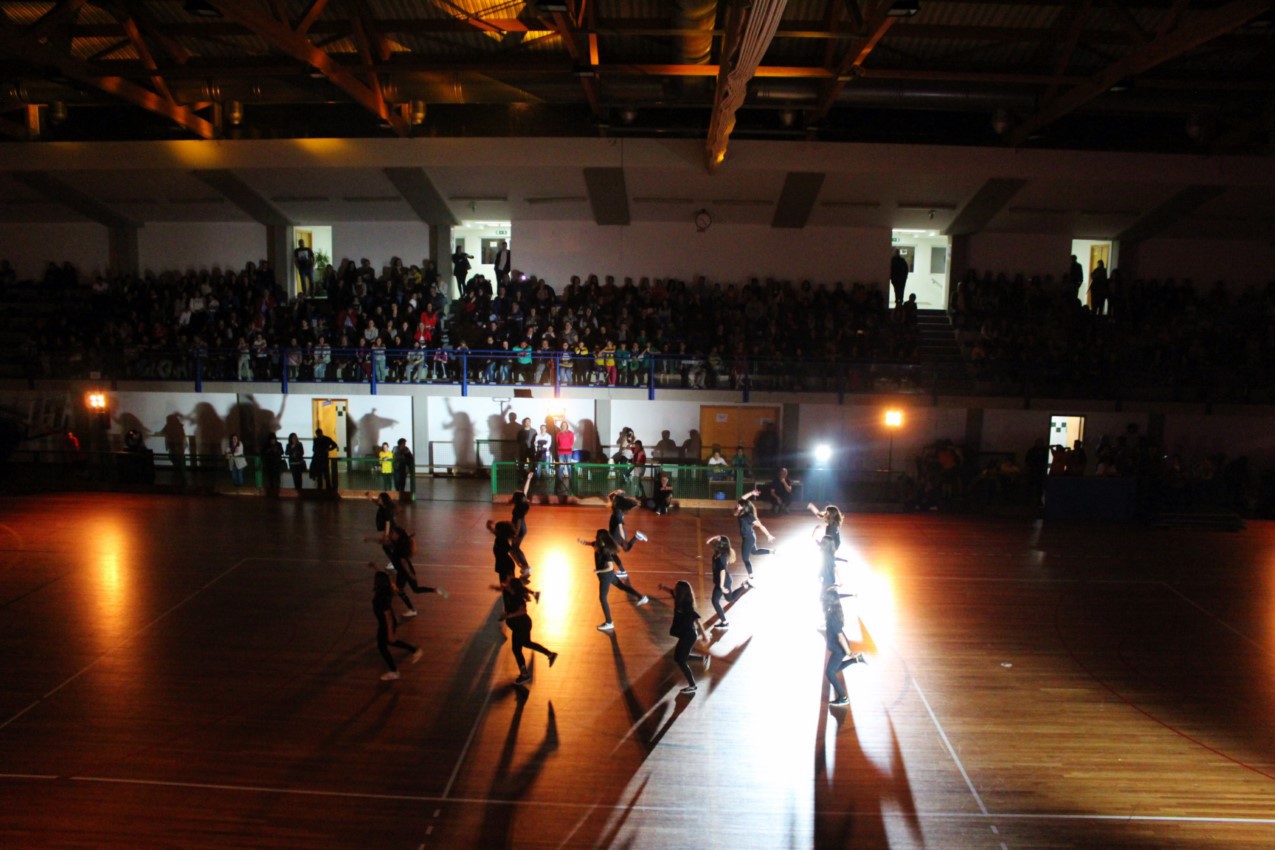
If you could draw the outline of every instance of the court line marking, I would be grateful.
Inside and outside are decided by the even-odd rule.
[[[441,800],[447,800],[479,727],[484,719],[494,689],[488,686],[486,693],[464,745],[458,757],[450,777],[442,793]],[[486,669],[491,663],[500,645],[495,645],[489,651],[482,669]]]
[[[22,710],[0,724],[0,731],[5,728],[46,700],[53,696],[110,656],[118,646],[123,646],[141,636],[213,585],[220,581],[239,567],[251,559],[243,558],[172,606],[154,619],[119,641],[116,646],[105,651],[95,659]]]
[[[1217,614],[1198,603],[1172,585],[1166,582],[1161,582],[1170,592],[1225,629],[1249,644],[1264,654],[1271,654],[1270,649],[1250,636],[1244,633]]]
[[[81,782],[250,793],[346,799],[477,805],[530,806],[577,810],[597,809],[598,803],[520,799],[515,800],[480,797],[458,797],[444,798],[437,795],[393,794],[227,784],[223,783],[203,783],[77,775],[68,777],[69,781]],[[986,814],[970,812],[886,812],[878,809],[850,810],[821,810],[832,816],[857,816],[907,818],[916,817],[955,820],[1000,819],[1085,822],[1090,821],[1114,822],[1226,824],[1264,826],[1275,825],[1275,817],[1208,816],[1028,812]],[[686,814],[702,812],[702,807],[673,805],[615,803],[613,809]],[[40,777],[43,781],[56,780],[60,777]],[[780,815],[785,813],[775,809],[768,814]],[[763,815],[768,812],[753,810]]]
[[[912,676],[912,684],[931,719],[934,724],[945,747],[953,760],[978,806],[982,815],[991,816],[986,806],[944,730],[916,678]]]

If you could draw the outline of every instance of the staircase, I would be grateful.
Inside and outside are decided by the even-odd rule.
[[[955,330],[950,321],[945,310],[939,309],[919,309],[917,326],[919,334],[918,350],[921,361],[927,363],[950,364],[959,363],[962,359],[961,349],[957,341]]]

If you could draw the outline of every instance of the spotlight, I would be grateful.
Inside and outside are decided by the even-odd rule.
[[[826,465],[832,456],[832,450],[830,446],[826,444],[818,444],[814,449],[814,457],[817,463]]]
[[[97,412],[103,411],[107,408],[106,394],[99,391],[92,391],[86,394],[86,406],[91,410]]]

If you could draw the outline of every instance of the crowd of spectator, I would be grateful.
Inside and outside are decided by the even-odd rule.
[[[431,262],[405,266],[396,256],[383,267],[347,259],[319,271],[321,297],[287,297],[267,263],[248,263],[241,269],[100,276],[85,284],[70,264],[50,264],[43,281],[29,285],[54,306],[21,321],[28,372],[40,376],[91,370],[122,377],[142,376],[160,353],[199,353],[205,379],[243,380],[447,381],[636,386],[656,377],[665,385],[738,388],[752,384],[757,372],[786,376],[775,388],[805,387],[814,364],[846,364],[846,370],[813,369],[842,376],[849,390],[862,386],[862,364],[916,364],[919,351],[915,309],[888,309],[883,288],[860,284],[823,286],[770,279],[731,283],[696,280],[574,277],[559,290],[548,281],[514,272],[495,282],[475,274],[452,302]],[[1203,292],[1187,281],[1125,281],[1115,268],[1083,305],[1073,279],[970,272],[953,287],[949,308],[974,376],[1016,390],[1066,387],[1108,397],[1134,381],[1183,391],[1207,387],[1213,398],[1243,399],[1254,387],[1270,387],[1275,359],[1275,283],[1234,293],[1221,282]],[[0,265],[0,284],[7,290],[22,289],[7,263]],[[190,357],[166,360],[174,378],[190,372]]]
[[[1083,305],[1069,279],[969,273],[953,287],[950,308],[954,322],[967,340],[968,356],[977,374],[1019,386],[1086,388],[1100,395],[1120,394],[1121,388],[1140,384],[1208,392],[1210,398],[1245,399],[1254,388],[1270,387],[1275,358],[1275,280],[1263,287],[1249,286],[1236,293],[1220,281],[1205,292],[1188,281],[1125,280],[1117,268],[1103,282],[1102,290]]]
[[[206,378],[249,380],[321,380],[458,381],[461,358],[469,368],[468,380],[491,382],[644,385],[653,371],[692,387],[740,387],[757,361],[790,364],[817,362],[912,362],[917,357],[915,311],[888,311],[882,290],[860,284],[825,287],[772,280],[736,284],[694,280],[575,277],[558,292],[548,281],[516,273],[495,284],[479,274],[468,280],[460,297],[449,303],[432,264],[406,266],[396,257],[379,271],[367,260],[344,262],[320,275],[322,298],[286,297],[267,263],[249,263],[242,269],[97,277],[84,310],[56,309],[29,328],[41,372],[48,374],[68,351],[99,370],[127,376],[128,366],[155,351],[200,353]],[[74,270],[50,265],[50,276],[81,287]]]

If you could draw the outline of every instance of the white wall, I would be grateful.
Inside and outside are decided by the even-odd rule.
[[[1051,275],[1057,281],[1068,271],[1072,252],[1070,236],[1055,234],[980,233],[969,236],[968,252],[969,268],[976,270],[980,277],[986,270],[995,273],[1005,272],[1011,277],[1020,272],[1028,276],[1037,275]]]
[[[230,434],[240,434],[249,453],[257,451],[257,440],[268,431],[277,432],[282,442],[290,432],[296,432],[309,451],[315,428],[310,397],[293,394],[175,393],[122,391],[107,393],[113,423],[109,432],[113,445],[121,444],[124,433],[135,427],[142,434],[148,447],[158,452],[164,452],[166,436],[180,428],[187,439],[194,438],[197,454],[220,454]],[[399,437],[412,439],[412,410],[410,397],[379,396],[352,396],[348,399],[347,418],[350,424],[350,434],[335,437],[354,456],[369,456],[382,441],[394,445]]]
[[[333,224],[332,243],[332,265],[339,267],[342,259],[349,258],[357,264],[361,258],[368,258],[378,271],[389,264],[392,257],[398,256],[405,266],[420,265],[429,257],[429,228],[424,222],[345,222]],[[439,263],[440,272],[444,264]]]
[[[20,280],[37,280],[42,278],[49,262],[62,263],[69,260],[78,271],[82,281],[91,279],[107,270],[109,254],[108,230],[103,226],[91,223],[61,224],[0,224],[0,259],[8,259]]]
[[[431,456],[434,464],[470,467],[480,462],[485,465],[493,459],[512,460],[513,454],[501,456],[501,452],[512,452],[512,446],[476,445],[476,441],[514,441],[523,418],[530,418],[535,428],[551,419],[565,418],[577,433],[575,450],[595,451],[598,444],[596,402],[591,399],[564,399],[542,398],[523,399],[470,396],[466,397],[430,397],[422,400],[426,403],[430,446],[414,448],[419,463],[424,464]]]
[[[1247,284],[1263,285],[1271,280],[1275,266],[1275,243],[1210,239],[1148,239],[1138,247],[1138,277],[1145,279],[1174,279],[1180,283],[1191,278],[1197,291],[1208,291],[1219,280],[1226,281],[1232,296],[1239,294]]]
[[[616,276],[689,279],[701,274],[711,280],[726,282],[771,277],[800,281],[806,278],[818,283],[853,282],[882,285],[888,278],[890,230],[882,228],[836,228],[810,227],[798,230],[772,228],[768,226],[716,224],[701,234],[689,223],[636,223],[630,226],[598,226],[590,222],[536,221],[513,221],[512,229],[517,241],[515,265],[524,272],[544,278],[558,291],[568,284],[572,275]]]
[[[256,223],[232,222],[203,222],[173,223],[151,222],[138,230],[139,265],[141,272],[204,271],[216,268],[236,270],[242,269],[248,262],[258,263],[267,256],[266,227]]]

